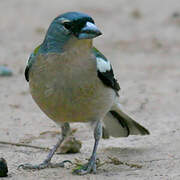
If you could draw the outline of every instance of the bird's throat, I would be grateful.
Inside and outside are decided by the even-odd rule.
[[[79,49],[82,50],[88,50],[92,48],[92,39],[84,39],[80,40],[74,37],[70,39],[69,39],[67,43],[64,45],[63,50],[66,51]]]

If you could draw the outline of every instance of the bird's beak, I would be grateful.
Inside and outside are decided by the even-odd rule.
[[[96,25],[90,22],[87,22],[86,24],[81,30],[78,36],[78,39],[91,39],[101,35],[102,34],[100,30],[98,29]]]

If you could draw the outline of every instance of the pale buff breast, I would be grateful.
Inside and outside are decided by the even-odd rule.
[[[51,53],[47,55],[39,55],[37,58],[30,71],[30,91],[34,100],[45,114],[49,117],[56,122],[76,122],[91,121],[99,119],[104,117],[109,110],[113,103],[115,98],[115,92],[111,88],[105,87],[101,81],[97,76],[96,65],[96,58],[85,52],[77,56],[77,52],[71,52],[70,54],[66,53],[61,54],[57,54]]]

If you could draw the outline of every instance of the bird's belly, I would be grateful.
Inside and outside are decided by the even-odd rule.
[[[56,122],[78,122],[93,121],[103,117],[111,107],[115,97],[115,94],[113,90],[104,86],[97,76],[96,67],[95,63],[91,63],[83,62],[80,67],[77,61],[74,65],[72,62],[63,62],[64,58],[60,61],[56,62],[56,57],[55,59],[51,58],[51,61],[47,61],[41,65],[35,64],[30,75],[30,90],[33,98],[39,106],[44,113],[49,117]]]

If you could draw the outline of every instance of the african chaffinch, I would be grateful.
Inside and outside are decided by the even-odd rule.
[[[29,83],[30,91],[33,98],[42,111],[57,124],[61,126],[62,132],[57,144],[53,148],[45,160],[39,165],[24,164],[20,166],[25,169],[40,169],[48,167],[55,167],[62,166],[65,162],[54,164],[50,162],[53,155],[66,137],[70,129],[69,123],[78,122],[89,123],[93,125],[95,142],[92,154],[88,163],[75,171],[78,174],[84,174],[92,172],[96,173],[96,154],[98,143],[102,134],[102,127],[110,135],[114,137],[126,137],[130,135],[144,135],[149,134],[148,130],[136,122],[121,110],[121,106],[118,101],[120,87],[115,77],[110,63],[103,54],[94,47],[92,39],[102,34],[95,24],[93,18],[86,14],[77,12],[69,12],[60,15],[53,20],[47,32],[43,43],[36,48],[29,58],[27,66],[25,70],[25,75],[26,79]]]

